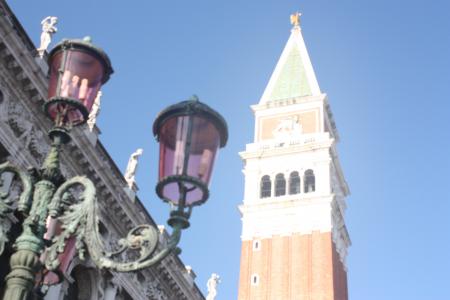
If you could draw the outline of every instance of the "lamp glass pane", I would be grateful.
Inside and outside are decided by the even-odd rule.
[[[159,177],[160,180],[168,176],[179,175],[185,175],[196,178],[207,186],[209,184],[217,150],[220,144],[220,136],[216,127],[211,121],[206,118],[198,116],[179,116],[168,119],[162,126],[159,134],[160,140],[160,154]],[[170,183],[165,186],[163,192],[164,196],[176,204],[178,201],[180,194],[178,183]],[[198,200],[202,198],[202,190],[190,184],[184,183],[185,187],[190,190],[186,196],[186,205],[192,205]]]
[[[50,71],[50,76],[48,94],[48,99],[55,97],[69,98],[79,102],[90,112],[97,94],[101,86],[104,73],[104,67],[100,59],[93,55],[87,52],[74,49],[69,49],[55,53],[51,60]],[[58,113],[65,115],[69,123],[76,124],[82,122],[83,118],[81,112],[72,106],[68,107],[62,104],[54,104],[49,109],[50,116],[54,119]],[[67,54],[65,65],[63,61],[65,51]]]
[[[67,239],[64,246],[64,251],[58,255],[58,259],[60,264],[57,271],[61,274],[66,274],[69,266],[75,256],[76,252],[76,238],[72,236]],[[51,240],[57,235],[61,234],[62,229],[61,224],[58,220],[49,216],[47,219],[47,223],[46,226],[47,230],[44,236],[45,240]],[[43,284],[50,285],[54,285],[59,283],[60,279],[58,275],[54,272],[50,271],[45,271],[41,280]],[[47,254],[46,249],[41,256],[41,263],[45,261]]]

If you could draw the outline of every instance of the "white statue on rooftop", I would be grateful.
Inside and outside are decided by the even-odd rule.
[[[97,116],[98,116],[100,112],[100,108],[102,93],[102,91],[98,91],[97,95],[94,102],[90,113],[87,122],[88,126],[91,132],[93,129],[96,123]]]
[[[124,176],[129,188],[132,189],[135,183],[135,176],[137,168],[138,163],[138,159],[143,153],[143,149],[139,148],[130,156],[126,170]]]
[[[208,296],[207,294],[206,300],[215,300],[215,299],[217,295],[217,286],[220,282],[220,277],[218,274],[214,273],[212,273],[211,276],[207,282]]]
[[[58,18],[54,16],[49,16],[44,19],[43,19],[41,23],[42,25],[42,31],[40,39],[40,45],[38,49],[37,49],[41,58],[42,58],[49,45],[51,42],[51,38],[53,34],[57,32],[57,28],[54,26],[58,23]]]

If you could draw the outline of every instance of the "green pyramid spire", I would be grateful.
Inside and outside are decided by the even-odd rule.
[[[311,89],[306,76],[306,73],[300,52],[297,45],[294,45],[291,50],[276,82],[273,90],[270,96],[270,100],[277,100],[311,95]]]
[[[262,97],[260,103],[286,99],[317,95],[321,94],[319,86],[304,42],[301,31],[300,26],[294,26],[291,32],[291,35],[280,58]]]

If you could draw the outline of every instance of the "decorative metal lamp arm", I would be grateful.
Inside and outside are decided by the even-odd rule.
[[[119,243],[123,243],[126,245],[121,247],[120,253],[130,249],[135,250],[139,249],[140,253],[139,258],[130,262],[119,262],[112,259],[111,257],[119,253],[116,252],[112,253],[107,253],[102,256],[98,254],[98,249],[93,249],[88,243],[89,252],[94,262],[101,268],[105,268],[119,272],[127,272],[134,271],[150,267],[160,262],[174,251],[178,253],[179,252],[177,246],[180,240],[182,228],[180,227],[174,228],[167,244],[153,256],[158,244],[157,230],[153,227],[149,225],[141,225],[131,230],[126,239],[119,240]],[[143,233],[134,236],[133,232],[138,229],[143,230]],[[135,241],[138,241],[136,246]]]
[[[8,162],[4,162],[6,163],[0,164],[0,177],[4,173],[11,173],[15,175],[19,178],[23,188],[23,190],[19,198],[17,209],[22,213],[27,214],[31,206],[32,197],[33,191],[33,187],[31,177],[27,173],[12,165]],[[12,203],[14,201],[10,197],[10,192],[9,190],[3,193],[0,193],[0,199],[4,202],[8,202]],[[3,215],[3,211],[0,209],[0,216]]]
[[[173,231],[167,242],[158,253],[154,254],[159,242],[159,235],[158,231],[154,226],[148,225],[140,225],[132,229],[125,238],[120,239],[118,242],[119,249],[115,251],[111,252],[106,251],[100,236],[98,226],[98,210],[94,184],[87,177],[77,176],[67,181],[57,189],[54,195],[49,208],[50,216],[57,217],[61,225],[61,233],[56,236],[52,241],[52,245],[47,249],[47,254],[45,263],[48,270],[56,270],[61,262],[57,259],[64,251],[66,243],[69,238],[76,238],[75,246],[80,258],[84,258],[85,249],[86,247],[92,260],[100,268],[105,268],[120,272],[127,272],[142,269],[158,263],[176,249],[181,237],[181,232],[184,227],[180,224],[175,224]],[[63,197],[70,189],[77,186],[83,186],[83,191],[79,198],[79,201],[64,208]],[[128,250],[139,250],[139,257],[133,261],[123,262],[112,258]]]
[[[26,300],[35,283],[35,275],[40,267],[39,257],[45,245],[43,239],[48,211],[48,207],[56,186],[63,179],[59,169],[59,155],[60,149],[65,133],[61,130],[57,130],[51,132],[52,144],[50,151],[47,156],[42,169],[31,174],[21,171],[16,167],[6,164],[1,165],[0,169],[0,173],[11,173],[16,175],[21,182],[23,190],[18,201],[18,210],[22,213],[24,220],[22,224],[22,231],[13,246],[14,252],[11,256],[10,261],[11,270],[6,277],[6,287],[3,295],[3,299],[17,299]],[[8,192],[1,196],[3,203],[9,203],[10,209],[5,209],[13,213],[14,209],[13,203],[15,199],[11,199],[11,193]],[[0,232],[8,232],[5,215],[0,218]],[[2,248],[5,242],[3,238]]]
[[[3,253],[5,245],[9,240],[7,236],[9,229],[8,227],[4,225],[8,214],[13,213],[16,209],[19,211],[25,216],[27,215],[30,209],[32,200],[33,188],[31,177],[27,173],[12,165],[8,162],[4,162],[6,163],[0,164],[0,187],[4,186],[1,176],[6,173],[10,173],[16,176],[21,182],[23,191],[21,193],[18,200],[17,207],[14,205],[15,199],[12,198],[10,187],[7,191],[0,192],[0,224],[2,224],[0,227],[0,255]]]

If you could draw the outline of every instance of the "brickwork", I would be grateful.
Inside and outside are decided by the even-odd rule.
[[[278,236],[267,239],[262,239],[258,250],[253,250],[253,241],[243,241],[241,260],[239,293],[238,300],[344,300],[348,300],[347,283],[347,274],[336,250],[330,233],[313,232],[312,234],[294,234],[290,236]],[[252,284],[252,277],[255,273],[259,278],[258,284]]]
[[[333,280],[334,288],[335,300],[347,300],[348,298],[347,274],[343,265],[339,258],[335,245],[333,243],[333,264],[337,267],[333,268]]]

